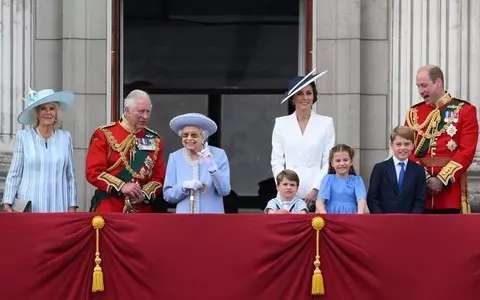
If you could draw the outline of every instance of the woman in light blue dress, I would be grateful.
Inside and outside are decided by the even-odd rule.
[[[31,212],[75,212],[78,207],[77,198],[77,192],[74,173],[73,147],[70,132],[60,129],[62,110],[70,106],[74,99],[74,94],[66,91],[56,93],[52,90],[46,89],[37,92],[30,90],[27,96],[27,106],[18,117],[19,123],[32,126],[16,133],[16,143],[10,168],[6,180],[2,205],[3,211],[12,212],[16,202],[31,202]]]
[[[183,147],[169,155],[163,192],[164,199],[168,202],[176,205],[176,213],[224,213],[223,197],[229,194],[231,189],[230,180],[230,170],[228,158],[224,150],[208,145],[207,138],[218,130],[215,122],[202,114],[194,113],[189,113],[173,118],[170,123],[170,128],[182,138]]]
[[[361,177],[356,175],[353,165],[354,150],[350,147],[344,144],[340,144],[333,147],[330,152],[329,157],[330,164],[328,174],[322,180],[317,201],[316,202],[317,212],[322,213],[347,214],[363,214],[366,206],[366,189],[363,181]]]

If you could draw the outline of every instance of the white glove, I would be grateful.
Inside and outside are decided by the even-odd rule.
[[[191,180],[185,181],[182,183],[182,189],[185,190],[197,190],[203,187],[203,185],[199,180],[195,179]]]
[[[200,152],[198,154],[204,161],[208,168],[211,173],[215,172],[217,170],[217,166],[215,162],[214,158],[212,154],[209,150],[208,146],[208,142],[205,143],[205,148]]]

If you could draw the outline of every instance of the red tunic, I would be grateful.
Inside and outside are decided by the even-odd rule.
[[[125,119],[96,129],[92,136],[86,159],[86,180],[96,188],[95,195],[93,196],[90,211],[103,212],[123,212],[126,196],[121,193],[121,189],[126,182],[136,182],[141,186],[145,201],[136,205],[137,212],[151,212],[151,203],[161,192],[165,176],[165,165],[162,159],[163,144],[158,134],[147,127],[134,135],[132,127]]]
[[[427,193],[425,209],[462,209],[463,214],[469,212],[469,205],[467,195],[467,183],[466,172],[473,160],[477,145],[479,128],[475,106],[463,100],[453,98],[448,94],[437,101],[436,106],[429,105],[424,102],[415,105],[408,110],[406,124],[415,132],[415,147],[410,159],[424,166],[426,173],[427,179],[431,176],[437,177],[444,185],[442,192],[436,195]]]

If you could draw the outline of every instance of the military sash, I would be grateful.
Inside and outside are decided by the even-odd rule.
[[[126,183],[132,181],[148,179],[151,175],[152,170],[158,157],[159,147],[158,139],[156,138],[145,130],[142,138],[137,139],[134,134],[130,134],[126,139],[119,144],[116,140],[113,135],[108,129],[104,128],[102,130],[112,151],[118,152],[120,156],[119,160],[113,165],[106,170],[106,172],[110,172],[118,167],[122,162],[124,166],[119,173],[115,175],[115,177]],[[91,206],[90,211],[94,211],[100,202],[102,200],[111,196],[106,192],[97,189],[91,201]],[[154,151],[153,159],[149,156],[152,151]],[[130,152],[129,158],[127,158],[127,153]]]

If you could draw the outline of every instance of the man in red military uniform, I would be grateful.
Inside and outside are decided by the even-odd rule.
[[[121,120],[101,127],[95,130],[91,139],[86,159],[86,180],[97,188],[92,199],[90,211],[103,212],[151,212],[151,203],[161,192],[165,176],[165,165],[162,159],[163,146],[162,141],[157,133],[146,127],[150,116],[152,106],[149,95],[143,91],[134,90],[125,99],[124,112]]]
[[[428,65],[419,69],[417,73],[416,82],[420,96],[425,100],[411,107],[407,113],[406,124],[415,132],[415,147],[410,159],[424,166],[426,174],[428,190],[424,213],[470,213],[470,207],[467,192],[467,170],[472,162],[475,154],[478,138],[479,128],[476,110],[475,106],[464,100],[453,98],[444,88],[444,78],[442,70],[436,66]]]

